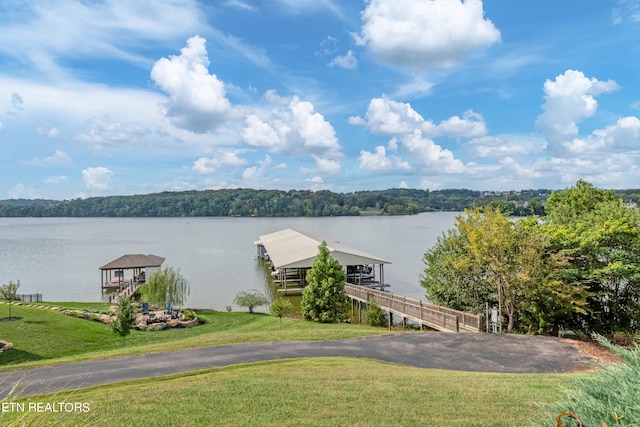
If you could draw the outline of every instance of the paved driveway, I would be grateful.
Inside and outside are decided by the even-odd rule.
[[[5,397],[14,386],[18,385],[19,395],[31,395],[175,373],[259,361],[306,357],[326,357],[337,356],[366,358],[424,368],[486,372],[521,373],[563,372],[583,369],[594,360],[566,341],[557,338],[540,336],[455,333],[431,333],[402,334],[331,341],[303,341],[238,344],[149,354],[75,363],[56,366],[0,373],[0,398]]]

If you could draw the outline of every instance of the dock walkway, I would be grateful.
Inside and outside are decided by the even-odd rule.
[[[383,291],[367,288],[357,285],[346,283],[345,288],[348,297],[354,301],[364,303],[377,302],[382,309],[390,313],[433,329],[448,332],[480,332],[480,318],[476,315],[432,304]]]

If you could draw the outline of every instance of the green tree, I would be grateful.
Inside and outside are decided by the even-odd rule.
[[[20,286],[20,281],[18,280],[15,284],[11,281],[7,284],[0,286],[0,297],[4,300],[8,301],[9,309],[9,320],[13,319],[12,318],[11,307],[13,301],[17,299],[17,291]]]
[[[280,320],[280,329],[282,329],[282,317],[289,315],[293,311],[293,306],[290,300],[283,298],[278,298],[271,304],[270,309],[271,314],[279,318]]]
[[[172,267],[161,267],[159,270],[150,275],[146,282],[140,289],[141,296],[143,300],[157,306],[165,306],[170,302],[181,306],[185,303],[190,291],[189,282],[181,276],[179,269],[175,269]]]
[[[507,316],[507,332],[512,332],[516,329],[529,332],[546,333],[559,328],[559,324],[575,313],[584,311],[587,294],[579,284],[567,285],[557,271],[562,258],[550,251],[550,243],[536,218],[515,221],[511,221],[498,210],[483,210],[477,207],[456,218],[456,230],[450,231],[439,239],[436,245],[424,255],[426,266],[421,283],[426,289],[428,297],[437,303],[467,311],[482,312],[486,303],[497,304],[500,312]]]
[[[255,290],[251,292],[242,291],[237,294],[234,300],[235,304],[242,307],[246,307],[249,309],[249,313],[253,313],[255,307],[257,307],[269,304],[269,298],[258,291]]]
[[[303,291],[301,305],[303,317],[308,320],[316,320],[325,323],[341,321],[347,318],[349,305],[344,286],[346,275],[340,264],[330,254],[325,240],[319,247],[318,254],[306,276],[308,284]]]
[[[112,320],[109,325],[112,331],[123,339],[123,347],[125,343],[126,336],[131,333],[131,328],[136,324],[136,314],[130,298],[125,297],[118,300],[118,304],[116,309],[115,316]]]
[[[589,316],[577,316],[574,320],[575,327],[608,335],[617,331],[634,332],[640,329],[640,240],[640,219],[638,210],[629,208],[611,190],[599,190],[581,179],[574,187],[552,194],[546,207],[547,231],[556,252],[566,258],[567,262],[562,271],[565,281],[585,286],[590,293],[588,300]]]

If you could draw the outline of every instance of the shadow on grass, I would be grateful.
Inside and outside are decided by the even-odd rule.
[[[46,359],[40,355],[28,352],[23,350],[17,349],[14,347],[9,350],[0,353],[0,366],[8,366],[14,364],[26,362],[31,361],[36,361]]]

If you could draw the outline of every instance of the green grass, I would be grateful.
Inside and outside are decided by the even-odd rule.
[[[122,347],[122,340],[104,324],[71,317],[54,310],[23,306],[12,306],[12,316],[23,318],[16,321],[2,322],[1,338],[12,342],[14,346],[10,351],[0,353],[0,370],[65,363],[75,361],[180,349],[249,342],[291,340],[330,340],[388,333],[385,329],[362,325],[340,324],[321,324],[288,318],[283,318],[281,331],[279,319],[268,315],[237,312],[197,312],[198,317],[204,320],[206,324],[191,328],[149,332],[133,331],[126,339],[126,346]],[[72,308],[83,308],[88,303],[60,303],[54,305]],[[101,311],[103,306],[94,306]],[[0,311],[6,307],[0,305]]]
[[[3,415],[5,423],[48,425],[173,426],[180,420],[180,425],[271,426],[386,426],[390,425],[413,426],[525,426],[539,411],[539,406],[556,399],[560,396],[559,386],[566,383],[574,375],[493,374],[419,369],[374,361],[345,358],[316,358],[266,362],[234,366],[60,393],[30,397],[31,402],[88,402],[90,413],[61,414],[31,414],[9,413]]]

